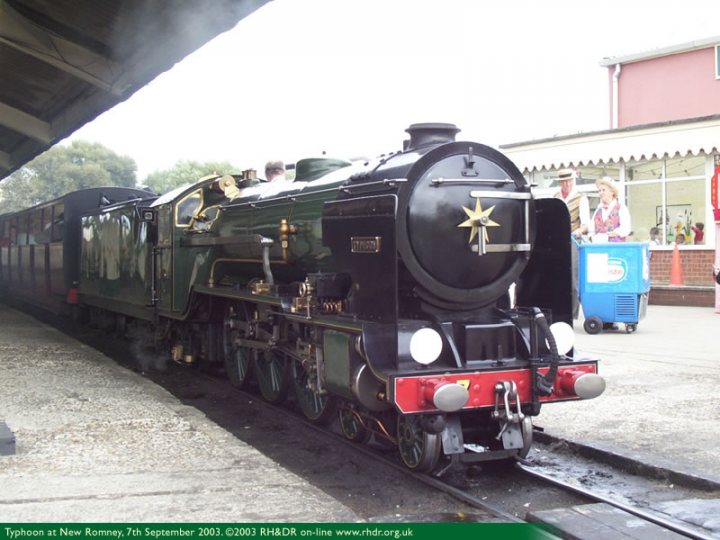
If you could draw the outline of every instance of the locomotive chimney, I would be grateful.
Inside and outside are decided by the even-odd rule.
[[[404,141],[404,150],[412,150],[426,146],[451,142],[455,142],[455,135],[462,130],[453,124],[447,123],[419,123],[410,125],[405,131],[411,136],[409,140]]]

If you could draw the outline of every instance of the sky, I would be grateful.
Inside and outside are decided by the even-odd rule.
[[[622,56],[720,35],[720,3],[716,0],[686,0],[681,3],[662,0],[558,0],[493,2],[474,0],[273,0],[154,80],[131,97],[73,134],[69,139],[98,142],[137,161],[139,182],[153,171],[171,168],[178,160],[228,161],[240,170],[250,168],[260,170],[270,158],[289,162],[326,153],[341,158],[371,157],[401,149],[407,126],[420,122],[451,122],[462,130],[457,139],[476,141],[491,146],[609,128],[607,69],[598,64],[603,58]]]

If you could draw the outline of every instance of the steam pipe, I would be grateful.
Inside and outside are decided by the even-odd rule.
[[[263,252],[262,259],[263,269],[265,276],[265,281],[267,285],[272,286],[274,283],[274,281],[270,266],[269,251],[274,242],[271,238],[261,238],[260,245],[262,246]]]

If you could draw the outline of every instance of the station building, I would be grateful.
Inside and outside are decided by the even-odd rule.
[[[608,70],[609,99],[608,112],[610,129],[600,131],[508,144],[500,147],[521,169],[539,197],[551,196],[559,189],[556,182],[558,169],[570,167],[578,171],[577,189],[589,196],[591,211],[598,205],[598,198],[594,183],[598,177],[609,176],[619,181],[622,199],[631,213],[633,231],[629,241],[648,241],[654,227],[659,234],[658,245],[651,245],[651,303],[675,305],[714,306],[719,295],[713,277],[713,266],[720,266],[716,246],[719,241],[718,179],[720,165],[720,35],[710,38],[639,54],[604,59],[600,64]],[[684,285],[670,285],[671,261],[676,244],[681,254]]]

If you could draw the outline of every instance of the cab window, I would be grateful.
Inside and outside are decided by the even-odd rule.
[[[191,223],[193,217],[198,214],[203,204],[203,199],[202,190],[198,190],[189,194],[176,204],[175,215],[175,225],[179,227],[188,227]]]

